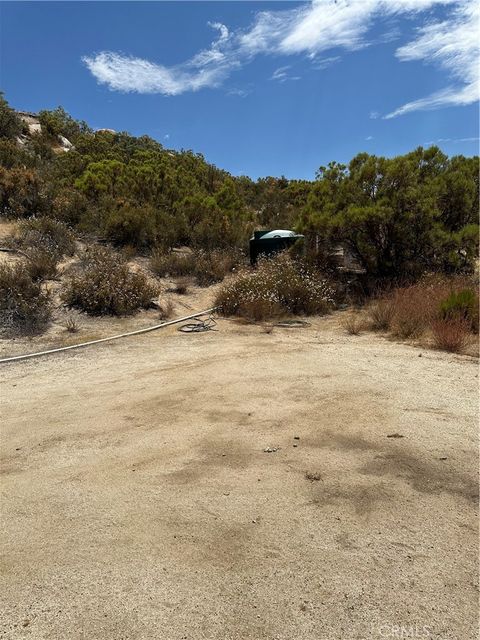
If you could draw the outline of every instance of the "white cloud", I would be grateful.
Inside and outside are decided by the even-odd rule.
[[[449,72],[457,82],[428,96],[406,103],[384,117],[388,119],[414,111],[436,109],[442,107],[467,105],[476,102],[480,96],[479,74],[480,38],[480,3],[465,1],[458,6],[450,19],[430,24],[420,29],[418,38],[398,49],[396,55],[402,61],[411,61],[422,60],[426,62],[438,64]]]
[[[167,133],[167,134],[164,135],[164,139],[167,140],[169,140],[170,136],[171,135]]]
[[[369,115],[370,119],[378,119],[380,117],[380,113],[377,111],[371,111]]]
[[[340,56],[334,56],[323,58],[316,58],[314,54],[310,54],[312,61],[312,66],[316,69],[323,70],[342,60]]]
[[[292,66],[288,65],[276,69],[272,75],[270,79],[278,81],[282,83],[288,81],[294,81],[302,79],[300,76],[295,76],[289,75],[288,71]]]
[[[228,89],[227,95],[236,96],[243,98],[244,98],[251,94],[252,92],[253,91],[249,88],[233,88],[229,90]]]
[[[314,67],[321,70],[339,60],[338,49],[351,52],[373,44],[368,34],[376,19],[386,19],[392,22],[399,16],[411,17],[439,5],[446,5],[448,17],[442,21],[428,23],[419,29],[417,38],[398,49],[396,55],[400,61],[421,61],[438,64],[455,79],[455,83],[429,96],[421,97],[401,106],[384,117],[391,118],[421,109],[432,109],[450,105],[470,104],[478,99],[478,75],[475,67],[478,56],[478,8],[475,0],[312,0],[307,4],[285,9],[259,12],[248,29],[231,32],[221,23],[209,23],[218,33],[217,39],[184,63],[168,67],[161,64],[115,52],[106,51],[84,57],[83,61],[99,83],[104,84],[116,91],[175,95],[208,87],[219,87],[234,70],[248,63],[257,55],[303,55],[310,59]],[[282,82],[300,78],[288,74],[289,65],[274,71],[272,79]],[[333,55],[317,58],[321,53],[332,51]],[[380,115],[373,111],[370,117],[375,118]]]
[[[282,81],[286,79],[288,76],[287,71],[291,68],[288,64],[288,66],[284,66],[276,69],[272,75],[270,79]]]
[[[370,141],[374,139],[373,136],[370,135],[365,138],[366,141]]]
[[[480,138],[478,137],[468,137],[464,138],[439,138],[435,140],[424,143],[424,146],[429,146],[441,143],[451,143],[455,144],[462,143],[470,143],[479,142]]]
[[[228,43],[229,35],[228,28],[219,23],[211,23],[211,27],[219,31],[219,38],[211,44],[210,48],[200,51],[186,63],[170,67],[115,52],[104,52],[91,56],[84,56],[82,60],[100,84],[106,84],[110,89],[124,92],[151,93],[160,93],[166,95],[176,95],[189,91],[196,91],[203,88],[219,86],[237,64],[236,60],[227,54],[224,49]]]

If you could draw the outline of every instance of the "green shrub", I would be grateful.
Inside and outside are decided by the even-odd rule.
[[[83,272],[77,275],[73,275],[66,283],[61,297],[69,306],[78,308],[92,315],[124,315],[132,313],[141,308],[149,308],[152,304],[152,299],[158,296],[159,290],[157,286],[151,283],[143,273],[131,272],[121,256],[105,248],[99,247],[90,250],[85,257]]]
[[[0,92],[0,138],[14,139],[22,133],[22,121],[15,111],[11,108],[3,96],[3,92]]]
[[[256,270],[246,270],[224,286],[217,295],[215,304],[221,307],[224,315],[240,315],[265,319],[276,315],[280,312],[296,314],[320,314],[327,313],[333,306],[333,290],[323,277],[318,273],[306,268],[302,263],[295,262],[286,254],[282,254],[272,259],[262,261]]]
[[[105,237],[117,246],[122,246],[129,245],[138,248],[147,248],[153,245],[156,239],[156,227],[155,214],[153,210],[126,206],[111,213],[107,219],[105,225]]]
[[[479,301],[477,293],[471,289],[463,289],[459,291],[452,291],[446,299],[441,302],[440,307],[440,314],[443,319],[447,320],[460,319],[464,320],[473,331],[478,331],[479,321]]]
[[[56,140],[58,135],[61,135],[73,142],[83,133],[92,131],[85,122],[74,119],[60,106],[53,110],[43,110],[39,112],[38,116],[44,135]]]
[[[51,318],[51,301],[49,293],[42,288],[39,282],[34,282],[26,265],[22,262],[12,265],[4,264],[0,265],[0,327],[2,332],[12,335],[22,335],[39,333],[47,326]]]

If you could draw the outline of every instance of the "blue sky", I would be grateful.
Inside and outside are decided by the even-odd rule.
[[[361,151],[390,156],[404,153],[420,145],[437,144],[449,154],[478,154],[478,116],[479,3],[470,0],[315,0],[311,2],[1,2],[1,34],[0,85],[11,105],[18,109],[33,111],[62,105],[69,113],[96,128],[124,129],[135,135],[148,134],[170,148],[191,149],[236,175],[313,178],[316,168],[333,160],[345,162]]]

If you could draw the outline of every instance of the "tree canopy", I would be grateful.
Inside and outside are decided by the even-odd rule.
[[[0,214],[17,217],[46,215],[63,221],[80,232],[93,234],[119,245],[133,245],[142,250],[157,245],[167,248],[184,245],[210,250],[219,247],[245,247],[253,228],[293,228],[305,234],[309,253],[320,264],[337,244],[344,245],[368,274],[380,279],[413,278],[428,270],[456,271],[471,269],[478,251],[478,157],[456,156],[449,158],[437,147],[420,148],[390,159],[361,152],[346,165],[335,162],[319,168],[313,181],[268,177],[254,181],[245,176],[235,177],[207,162],[203,156],[188,150],[172,151],[147,136],[134,137],[125,132],[93,131],[86,123],[77,121],[61,108],[39,112],[42,133],[28,136],[21,146],[17,140],[22,130],[22,121],[0,95]],[[69,152],[57,153],[52,143],[61,134],[75,145]]]

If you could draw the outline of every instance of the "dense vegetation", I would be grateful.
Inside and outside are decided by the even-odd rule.
[[[125,314],[151,305],[159,290],[154,277],[189,277],[202,286],[221,281],[228,272],[240,272],[216,294],[226,314],[238,314],[256,320],[286,313],[323,313],[346,291],[334,262],[336,249],[341,245],[358,268],[361,295],[385,292],[369,305],[370,325],[376,330],[387,330],[405,339],[429,330],[443,349],[459,350],[466,334],[478,330],[478,298],[467,275],[473,272],[478,252],[479,158],[448,157],[437,147],[421,148],[391,159],[360,153],[347,165],[334,162],[318,170],[315,181],[268,177],[254,181],[245,176],[235,177],[207,162],[199,153],[169,150],[147,136],[137,138],[123,132],[93,131],[86,123],[77,121],[61,108],[40,112],[41,132],[32,134],[0,93],[0,216],[20,220],[11,243],[25,256],[25,263],[0,270],[1,318],[3,327],[25,333],[43,330],[49,320],[52,308],[49,290],[41,284],[58,276],[58,265],[75,251],[78,237],[93,245],[81,261],[81,268],[65,280],[60,296],[65,303],[91,314]],[[300,261],[294,251],[252,271],[244,268],[249,235],[257,228],[293,228],[306,235]],[[150,275],[131,271],[123,257],[139,253],[149,256]],[[359,318],[352,318],[348,330],[357,333]],[[177,292],[186,291],[186,282],[177,282]],[[118,248],[121,252],[99,247],[98,242]],[[74,146],[67,152],[64,137]],[[439,280],[421,279],[434,273]]]
[[[75,121],[62,109],[40,112],[43,133],[23,138],[21,146],[17,141],[25,127],[3,98],[0,103],[0,211],[2,215],[15,217],[48,216],[64,223],[77,232],[98,236],[118,246],[130,245],[141,251],[170,249],[182,245],[206,251],[225,248],[245,248],[253,228],[295,228],[305,233],[309,257],[323,267],[328,267],[331,248],[341,242],[373,279],[415,279],[424,271],[456,272],[470,270],[478,250],[478,158],[448,157],[437,147],[419,148],[405,155],[389,159],[362,153],[353,158],[348,166],[333,162],[319,169],[314,182],[270,177],[254,181],[244,176],[236,178],[206,162],[202,156],[189,151],[171,151],[147,136],[136,138],[126,133],[94,132],[84,123]],[[61,134],[73,143],[74,149],[67,153],[55,153],[51,142]]]

